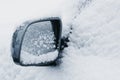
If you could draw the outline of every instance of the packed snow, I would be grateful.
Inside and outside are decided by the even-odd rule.
[[[54,80],[120,80],[120,21],[120,1],[118,0],[56,0],[28,0],[18,0],[20,1],[14,0],[6,0],[2,1],[2,0],[0,2],[0,11],[1,9],[0,18],[0,38],[1,36],[0,43],[0,80]],[[62,62],[59,66],[53,67],[24,67],[16,65],[12,60],[10,48],[11,44],[12,35],[15,30],[15,28],[23,22],[28,20],[32,20],[45,17],[49,17],[50,16],[59,16],[62,20],[63,25],[62,23],[63,28],[62,32],[62,36],[67,35],[67,32],[68,34],[71,26],[72,28],[72,33],[70,36],[70,41],[68,44],[69,47],[65,48],[62,54],[63,55]]]
[[[58,51],[56,50],[57,51],[53,51],[46,53],[48,54],[44,54],[37,56],[33,54],[27,53],[29,52],[21,51],[21,54],[22,52],[20,60],[22,63],[23,64],[35,64],[48,62],[53,61],[58,57]]]

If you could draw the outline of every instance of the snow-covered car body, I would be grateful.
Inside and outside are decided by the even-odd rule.
[[[0,66],[0,79],[3,80],[40,80],[38,79],[47,80],[119,80],[120,78],[119,73],[120,75],[120,21],[120,1],[118,0],[56,0],[58,1],[52,0],[51,1],[45,0],[44,1],[38,0],[28,0],[30,1],[24,0],[12,0],[14,1],[8,0],[3,0],[5,1],[0,1],[0,11],[1,9],[0,18]],[[62,62],[60,66],[54,67],[22,67],[15,64],[13,62],[10,49],[12,37],[13,34],[16,29],[16,26],[20,25],[24,21],[37,19],[43,17],[49,17],[51,16],[57,16],[61,17],[62,22],[63,26],[63,32],[62,36],[67,34],[70,30],[70,26],[71,27],[73,28],[72,33],[69,38],[70,38],[70,42],[68,44],[68,48],[64,49],[63,54]]]

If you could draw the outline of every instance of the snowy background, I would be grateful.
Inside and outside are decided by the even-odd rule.
[[[118,0],[56,0],[18,0],[0,0],[0,80],[120,80],[120,1]],[[63,36],[68,33],[70,29],[69,29],[71,25],[73,28],[73,32],[70,36],[70,38],[69,47],[64,50],[63,54],[64,58],[62,58],[62,62],[60,66],[54,67],[22,67],[17,65],[13,63],[10,50],[11,40],[12,35],[16,28],[18,26],[25,21],[37,19],[46,17],[50,17],[57,16],[61,17],[63,24]]]

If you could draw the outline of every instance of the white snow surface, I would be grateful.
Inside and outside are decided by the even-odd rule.
[[[120,80],[120,1],[118,0],[56,0],[18,0],[0,0],[0,54],[0,80]],[[63,32],[62,36],[66,35],[69,31],[69,27],[72,26],[73,28],[72,35],[71,33],[70,38],[69,47],[64,50],[63,53],[62,63],[58,66],[54,67],[23,67],[15,64],[12,60],[10,48],[11,44],[12,35],[18,25],[27,20],[37,19],[40,18],[49,17],[52,16],[57,16],[61,17],[63,25]]]
[[[20,59],[23,64],[35,64],[48,62],[53,61],[58,57],[58,51],[56,49],[55,51],[47,53],[48,54],[44,54],[37,56],[24,51],[22,51],[21,58],[22,59]]]

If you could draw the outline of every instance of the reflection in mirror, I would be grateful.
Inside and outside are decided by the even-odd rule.
[[[53,61],[57,58],[58,54],[58,50],[57,52],[55,44],[55,38],[54,33],[52,27],[52,25],[50,21],[45,21],[41,22],[37,22],[30,25],[26,31],[25,35],[24,36],[21,48],[20,61],[23,64],[38,64],[48,62]]]

